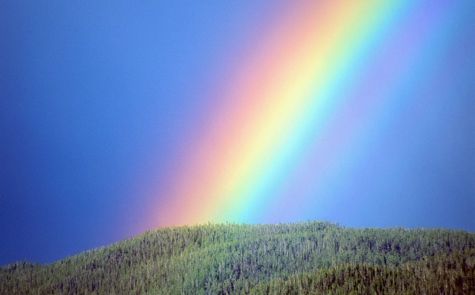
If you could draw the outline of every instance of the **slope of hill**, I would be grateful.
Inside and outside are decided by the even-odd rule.
[[[475,234],[460,231],[438,230],[374,229],[353,229],[322,222],[309,222],[297,224],[259,225],[209,225],[160,229],[108,247],[94,250],[48,265],[17,263],[0,268],[0,294],[241,294],[310,294],[331,293],[342,294],[351,293],[385,292],[390,294],[443,293],[475,294]]]

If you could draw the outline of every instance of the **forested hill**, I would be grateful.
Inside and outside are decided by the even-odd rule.
[[[160,229],[108,247],[94,250],[48,265],[36,265],[25,263],[17,263],[0,268],[0,294],[322,294],[372,293],[405,294],[475,294],[475,234],[460,231],[438,230],[375,229],[353,229],[322,222],[310,222],[298,224],[261,225],[209,225]]]

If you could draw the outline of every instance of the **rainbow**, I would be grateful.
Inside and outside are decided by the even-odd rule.
[[[324,209],[327,190],[338,189],[338,182],[357,161],[367,145],[390,119],[391,110],[402,106],[417,83],[417,77],[425,74],[444,47],[444,35],[457,7],[449,3],[436,5],[415,1],[289,1],[276,18],[263,20],[261,29],[248,33],[252,48],[225,65],[221,65],[228,73],[209,94],[215,96],[213,107],[208,109],[204,123],[194,127],[194,137],[181,151],[180,161],[171,169],[167,189],[157,188],[153,190],[156,195],[147,215],[152,226],[162,226],[216,222],[273,222],[318,217],[318,212]],[[349,194],[347,201],[351,201],[354,195]]]

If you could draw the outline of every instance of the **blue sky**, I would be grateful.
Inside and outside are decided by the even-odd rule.
[[[148,200],[137,194],[137,179],[159,182],[163,180],[175,152],[187,143],[190,125],[196,124],[215,101],[195,90],[213,84],[213,76],[206,69],[233,59],[233,50],[244,47],[245,33],[261,24],[261,18],[269,14],[268,7],[279,5],[268,1],[246,1],[230,3],[210,0],[207,6],[198,1],[163,1],[134,3],[66,1],[7,1],[0,2],[0,264],[21,260],[48,262],[88,249],[111,243],[134,235]],[[473,23],[461,23],[458,35],[450,40],[454,42],[425,89],[418,91],[427,97],[402,110],[385,130],[380,143],[371,145],[364,157],[364,167],[345,184],[345,190],[368,191],[354,206],[330,202],[318,216],[307,214],[302,219],[324,219],[352,226],[372,226],[447,227],[475,231],[475,225],[475,61],[475,36]],[[388,196],[376,197],[388,193],[387,184],[393,186]],[[335,187],[329,194],[336,194],[339,188]],[[432,92],[431,84],[438,92]]]

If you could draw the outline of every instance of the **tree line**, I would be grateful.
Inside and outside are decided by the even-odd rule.
[[[26,263],[17,263],[0,268],[0,294],[310,294],[329,293],[342,294],[370,290],[388,290],[388,294],[415,291],[416,277],[427,283],[419,286],[425,290],[440,290],[441,282],[455,293],[468,290],[475,292],[473,281],[474,264],[475,234],[461,231],[411,229],[354,229],[323,222],[307,222],[295,224],[259,225],[211,224],[198,226],[167,228],[148,232],[133,239],[91,251],[47,265],[37,265]]]

